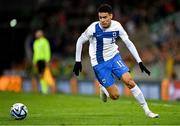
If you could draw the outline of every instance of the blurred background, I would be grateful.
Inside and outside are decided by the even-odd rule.
[[[155,99],[176,100],[180,98],[180,15],[180,0],[116,0],[111,0],[107,1],[103,0],[54,0],[20,0],[16,1],[10,0],[0,0],[0,72],[1,76],[0,83],[0,90],[13,90],[6,86],[15,83],[16,79],[12,81],[12,77],[20,77],[21,91],[34,91],[31,79],[32,71],[32,60],[34,36],[35,30],[39,29],[43,29],[50,43],[52,54],[51,64],[50,64],[53,75],[56,80],[57,88],[58,92],[65,93],[77,93],[92,94],[96,93],[96,88],[94,88],[95,79],[88,56],[88,43],[84,44],[82,56],[83,71],[78,80],[76,89],[72,89],[71,80],[75,78],[72,73],[74,62],[76,41],[83,31],[94,21],[98,20],[96,8],[102,3],[109,3],[113,8],[114,20],[119,21],[127,32],[130,38],[135,45],[144,63],[151,70],[151,76],[149,77],[141,73],[139,67],[121,40],[118,42],[120,53],[131,70],[131,74],[141,87],[146,97]],[[119,84],[121,94],[129,95],[124,86]],[[5,83],[8,83],[5,87]]]

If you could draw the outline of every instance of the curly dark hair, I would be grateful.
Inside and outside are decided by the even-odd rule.
[[[101,4],[98,9],[97,11],[100,12],[105,12],[112,13],[112,7],[108,4]]]

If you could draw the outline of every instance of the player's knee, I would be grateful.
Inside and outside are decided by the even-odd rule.
[[[116,100],[118,99],[120,95],[118,94],[120,93],[115,93],[110,95],[111,99]]]
[[[132,89],[135,85],[135,83],[133,79],[129,79],[126,84],[126,86],[130,89]]]

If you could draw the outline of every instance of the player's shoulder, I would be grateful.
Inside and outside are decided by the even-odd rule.
[[[43,43],[48,42],[48,39],[44,37],[42,37],[41,39],[40,37],[40,41],[45,42]]]
[[[116,25],[117,27],[117,25],[121,26],[121,23],[115,20],[111,20],[112,25]]]
[[[100,22],[96,21],[94,22],[92,22],[88,27],[86,30],[93,32],[94,32],[95,28],[95,25]]]

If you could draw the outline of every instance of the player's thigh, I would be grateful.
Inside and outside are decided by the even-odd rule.
[[[111,69],[109,69],[109,67],[105,64],[106,65],[102,64],[101,64],[99,65],[98,65],[94,67],[93,68],[96,78],[97,78],[101,85],[103,85],[105,88],[110,86],[114,84],[115,81],[111,71]]]
[[[40,60],[37,62],[38,72],[41,74],[43,74],[45,70],[46,64],[45,60]]]
[[[117,55],[114,60],[112,70],[113,74],[118,78],[121,78],[123,74],[129,71],[129,69],[125,63],[121,58],[119,55]]]
[[[130,89],[134,87],[135,85],[135,83],[131,76],[129,72],[124,73],[121,77],[121,79],[126,86]]]

